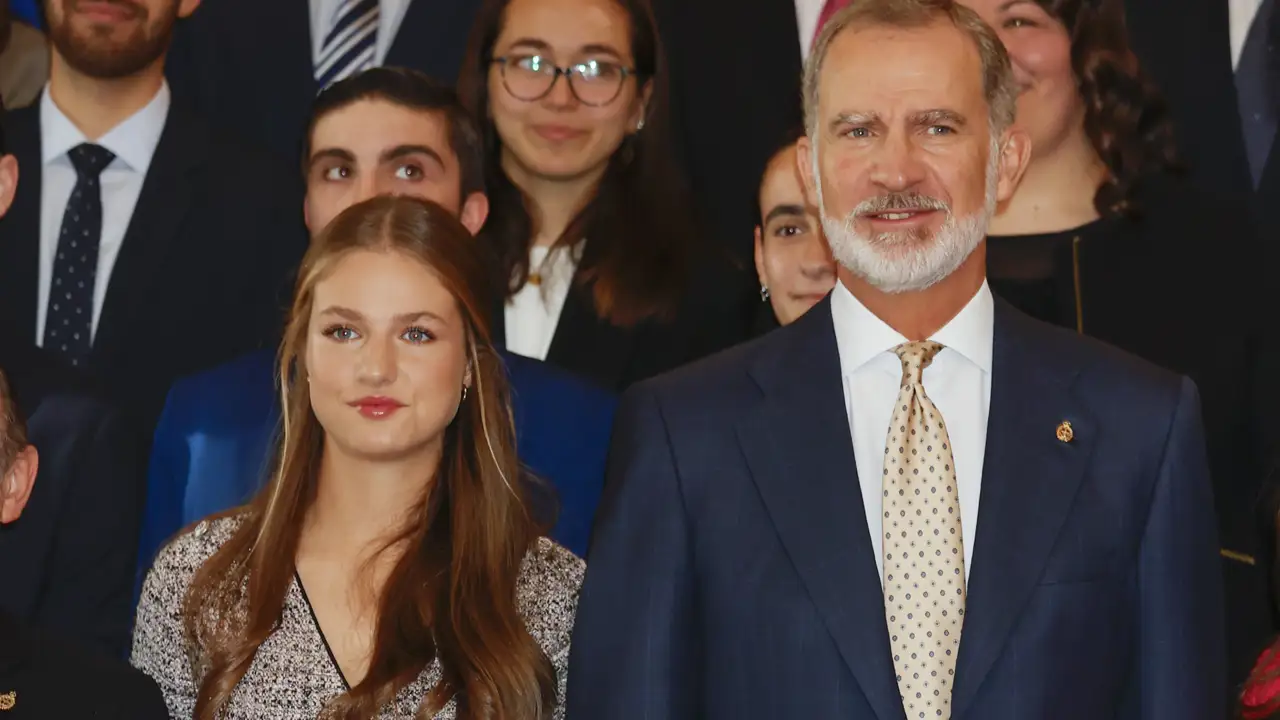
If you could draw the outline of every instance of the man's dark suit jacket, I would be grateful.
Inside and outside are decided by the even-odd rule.
[[[150,678],[123,662],[67,644],[61,639],[27,629],[15,618],[0,609],[0,716],[8,720],[65,720],[93,718],[103,720],[168,720],[169,716],[160,690]]]
[[[842,390],[841,370],[829,301],[792,324],[752,343],[633,388],[622,401],[572,644],[567,711],[570,718],[740,720],[775,718],[901,720],[904,714],[891,658],[882,591],[866,522]],[[975,548],[952,703],[956,720],[1206,720],[1221,716],[1225,690],[1221,582],[1213,507],[1196,389],[1192,383],[1082,337],[1032,320],[997,302],[988,436]],[[1055,431],[1063,420],[1073,423],[1074,440],[1058,441]]]
[[[191,17],[179,23],[166,68],[176,102],[187,103],[221,129],[230,130],[248,142],[257,143],[292,163],[298,163],[311,105],[319,89],[314,76],[309,0],[219,0],[203,4]],[[468,36],[481,0],[410,0],[384,64],[415,69],[451,84],[459,74]]]
[[[87,368],[117,407],[128,410],[146,431],[160,411],[171,381],[261,347],[275,347],[289,277],[305,249],[307,238],[301,215],[296,174],[215,134],[202,121],[175,105],[170,111],[111,276]],[[9,113],[4,123],[6,137],[18,158],[21,177],[13,206],[0,224],[0,326],[14,328],[10,342],[35,344],[42,180],[41,145],[38,105]]]
[[[139,551],[139,584],[161,546],[184,526],[249,501],[269,475],[280,418],[273,353],[254,353],[199,375],[178,381],[171,391],[152,446],[146,508]],[[616,397],[550,365],[503,352],[511,384],[518,450],[522,460],[542,482],[534,499],[545,499],[545,517],[557,519],[550,537],[578,555],[585,555],[595,511],[600,496]]]
[[[127,651],[133,612],[132,577],[142,499],[144,468],[138,453],[138,433],[103,403],[89,394],[85,384],[42,351],[0,342],[0,366],[9,378],[20,411],[28,420],[29,440],[40,454],[36,482],[26,509],[16,522],[0,527],[0,607],[29,623],[45,627],[78,642],[118,655]],[[0,649],[7,642],[0,633]]]

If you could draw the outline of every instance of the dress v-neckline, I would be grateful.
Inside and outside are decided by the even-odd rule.
[[[323,646],[332,667],[342,684],[345,692],[350,692],[351,686],[341,667],[325,634],[306,591],[305,586],[298,572],[295,567],[294,579],[313,626]]]

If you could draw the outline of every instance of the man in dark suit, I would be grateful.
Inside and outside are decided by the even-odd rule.
[[[469,31],[481,0],[286,0],[265,3],[258,0],[220,0],[204,4],[192,17],[180,23],[167,70],[177,103],[188,103],[216,124],[291,161],[298,157],[312,100],[325,85],[370,67],[383,65],[412,68],[451,82],[459,73]]]
[[[750,720],[754,718],[1037,720],[1096,718],[1204,720],[1221,716],[1225,689],[1221,583],[1213,506],[1194,384],[1085,338],[1038,323],[993,299],[985,281],[985,231],[996,204],[1012,195],[1030,152],[1025,133],[1011,128],[1017,91],[1007,56],[992,30],[953,0],[860,0],[834,17],[817,41],[804,80],[807,137],[800,144],[801,175],[817,200],[840,273],[832,296],[792,324],[753,343],[635,388],[622,403],[573,638],[568,689],[568,717]]]
[[[306,242],[291,174],[211,132],[200,120],[172,104],[163,75],[164,56],[175,17],[191,12],[199,0],[154,0],[108,5],[47,0],[46,9],[53,48],[50,83],[35,106],[9,113],[4,126],[24,175],[13,208],[0,226],[0,320],[14,342],[39,345],[66,363],[88,371],[145,425],[158,413],[171,380],[275,341],[283,287]]]
[[[64,367],[51,354],[8,337],[0,343],[0,369],[8,375],[12,392],[4,400],[23,409],[29,419],[29,438],[41,448],[41,478],[20,521],[13,515],[0,530],[0,563],[4,568],[4,582],[0,584],[0,609],[30,623],[46,626],[84,643],[118,654],[127,648],[133,608],[130,581],[139,519],[142,467],[137,451],[138,439],[117,414],[92,396],[82,375]],[[18,183],[18,166],[13,156],[5,154],[5,137],[0,131],[0,218],[10,206]],[[10,447],[11,453],[30,452],[28,469],[35,476],[35,450]],[[12,427],[18,428],[15,413]]]
[[[100,652],[88,652],[67,644],[59,638],[29,629],[7,608],[0,608],[0,718],[65,718],[86,717],[140,720],[169,717],[156,684],[141,673]],[[28,443],[27,430],[4,373],[0,370],[0,534],[0,557],[4,557],[7,590],[14,570],[26,550],[38,555],[45,547],[15,546],[9,532],[18,523],[29,502],[47,506],[49,498],[37,498],[40,492],[35,480],[42,453]],[[97,575],[87,574],[79,579],[81,591],[92,592]],[[110,506],[95,508],[106,513]]]
[[[474,232],[484,223],[488,203],[484,195],[482,151],[478,128],[459,103],[454,91],[413,70],[375,68],[334,84],[317,99],[306,141],[307,219],[316,233],[345,208],[380,193],[415,194],[458,209],[462,222]],[[279,420],[274,354],[264,350],[174,384],[156,432],[151,461],[147,507],[139,556],[140,580],[159,547],[181,526],[247,501],[269,475],[272,446]],[[612,394],[539,361],[503,353],[512,386],[518,448],[522,460],[557,495],[553,538],[577,554],[584,555],[603,479],[606,454],[616,400]],[[381,128],[377,135],[366,132],[369,127]]]

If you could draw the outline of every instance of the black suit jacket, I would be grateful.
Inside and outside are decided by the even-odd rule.
[[[880,583],[868,529],[843,395],[840,363],[829,302],[823,302],[794,323],[749,344],[632,388],[620,406],[572,642],[567,703],[569,718],[739,720],[774,718],[903,720]],[[1030,319],[997,302],[994,322],[990,409],[978,520],[952,703],[956,720],[1206,720],[1220,716],[1225,687],[1221,581],[1212,497],[1195,385],[1093,341]],[[1065,419],[1073,424],[1074,439],[1062,443],[1054,432]]]
[[[288,280],[307,243],[296,174],[214,133],[204,122],[176,105],[172,106],[110,278],[88,366],[115,404],[132,412],[145,429],[157,416],[171,382],[261,347],[275,345],[282,322]],[[13,328],[11,342],[35,345],[42,180],[39,103],[7,115],[5,133],[19,161],[21,177],[13,207],[0,223],[0,324]]]
[[[161,692],[153,680],[123,662],[64,643],[61,639],[23,627],[17,619],[0,610],[0,716],[8,720],[64,720],[93,718],[100,720],[168,720],[169,716]]]
[[[176,100],[190,104],[220,129],[229,129],[247,141],[260,144],[296,165],[313,99],[319,90],[314,75],[309,0],[220,0],[203,4],[191,17],[180,22],[167,63],[167,72]],[[412,68],[451,84],[460,71],[468,34],[481,0],[411,0],[384,64]]]
[[[145,475],[139,452],[139,434],[116,412],[87,392],[87,384],[72,371],[63,369],[44,351],[0,343],[0,366],[9,378],[20,410],[28,420],[29,440],[39,452],[39,466],[34,489],[24,512],[13,524],[0,527],[0,563],[4,568],[0,591],[0,607],[29,623],[43,626],[77,641],[117,655],[127,651],[133,610],[132,579]]]

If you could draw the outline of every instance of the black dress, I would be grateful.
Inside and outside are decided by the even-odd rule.
[[[1248,251],[1253,241],[1247,206],[1209,197],[1169,177],[1144,181],[1137,198],[1138,217],[1107,217],[1068,231],[1038,235],[992,237],[988,238],[988,278],[992,291],[1039,320],[1071,328],[1192,378],[1200,392],[1226,572],[1233,682],[1241,678],[1266,638],[1266,572],[1255,560],[1270,540],[1261,538],[1255,516],[1266,452],[1259,410],[1269,381],[1259,357],[1263,330],[1274,318],[1262,309],[1270,293],[1261,292],[1259,262]]]

